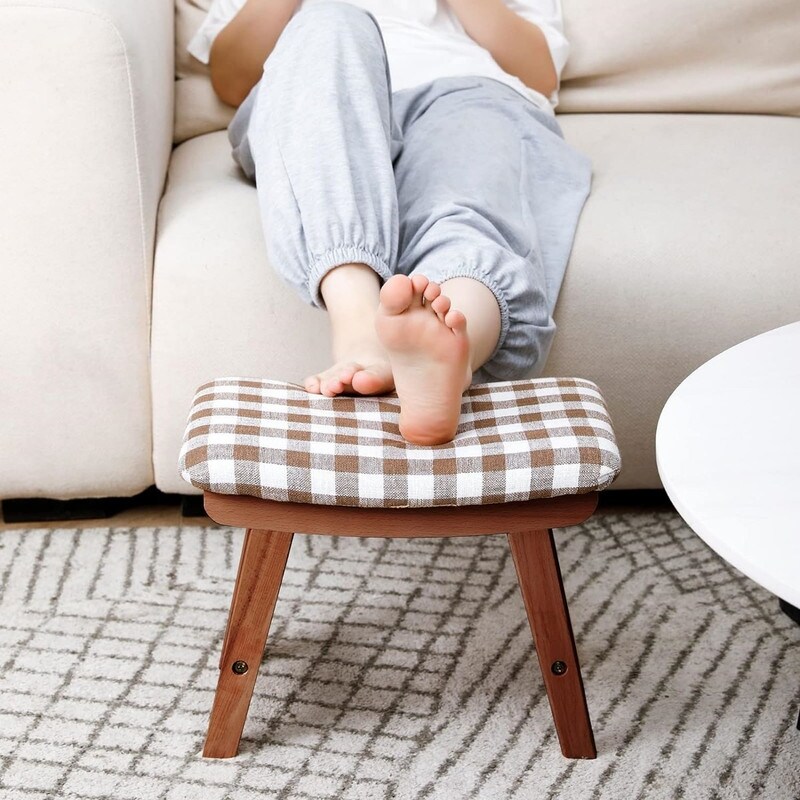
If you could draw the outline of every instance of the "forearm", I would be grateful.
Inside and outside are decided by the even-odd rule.
[[[239,12],[214,39],[210,57],[211,82],[216,93],[224,102],[237,107],[261,77],[264,63],[271,52],[284,28],[297,9],[300,0],[248,0]]]
[[[557,77],[546,39],[539,27],[521,17],[506,6],[503,0],[448,0],[449,4],[469,36],[489,52],[503,70],[518,77],[525,84],[546,96],[550,95],[557,87]]]

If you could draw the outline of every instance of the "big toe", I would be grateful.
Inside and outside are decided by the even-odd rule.
[[[414,297],[414,287],[411,280],[407,276],[398,274],[392,276],[382,287],[380,293],[380,304],[385,313],[393,315],[400,314],[408,309]]]
[[[385,393],[392,390],[394,386],[391,370],[388,364],[370,367],[358,370],[353,376],[351,383],[353,390],[361,394],[368,395]]]

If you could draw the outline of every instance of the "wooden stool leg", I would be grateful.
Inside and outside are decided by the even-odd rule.
[[[243,540],[236,580],[234,586],[222,647],[220,655],[219,669],[222,669],[227,657],[227,651],[230,639],[231,627],[231,621],[233,614],[233,610],[236,606],[238,593],[244,565],[246,560],[244,556],[247,551],[251,530],[246,528]]]
[[[248,529],[245,535],[227,626],[219,676],[203,752],[203,756],[209,758],[228,758],[236,755],[258,672],[292,540],[293,534],[268,530]]]
[[[509,533],[508,538],[522,594],[563,755],[570,758],[596,758],[596,751],[573,634],[553,537],[551,529]]]

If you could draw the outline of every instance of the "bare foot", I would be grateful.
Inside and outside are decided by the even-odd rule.
[[[307,377],[302,384],[309,393],[321,394],[330,397],[342,394],[360,394],[364,395],[385,394],[394,389],[391,367],[384,351],[373,346],[366,345],[349,348],[345,351],[348,355],[337,360],[332,366],[320,373]]]
[[[460,311],[450,308],[450,300],[442,294],[440,286],[421,275],[412,276],[393,275],[380,290],[380,302],[375,323],[379,339],[387,351],[401,407],[399,427],[401,433],[409,442],[425,445],[441,444],[453,440],[459,420],[462,394],[471,382],[470,350],[465,317]]]

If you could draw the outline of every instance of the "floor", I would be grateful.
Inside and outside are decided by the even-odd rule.
[[[671,510],[663,494],[610,491],[601,493],[599,514],[560,538],[558,548],[599,751],[597,759],[565,760],[559,752],[512,562],[500,536],[394,541],[337,537],[306,537],[292,550],[239,756],[224,762],[200,758],[216,682],[221,644],[243,530],[203,531],[203,517],[181,516],[182,498],[152,493],[108,504],[113,513],[80,520],[20,521],[0,532],[0,714],[0,798],[121,797],[155,800],[197,797],[236,800],[407,798],[504,800],[515,797],[663,800],[669,797],[799,800],[797,717],[800,640],[772,597],[717,557]],[[76,512],[103,502],[39,503],[39,512]],[[10,501],[2,511],[19,511],[23,503]]]
[[[39,528],[143,527],[214,524],[208,516],[186,516],[182,513],[183,495],[165,494],[152,487],[133,498],[107,498],[100,500],[51,501],[47,500],[7,500],[2,502],[3,515],[0,521],[0,530]],[[674,510],[664,490],[614,490],[601,493],[597,514]],[[194,501],[199,506],[200,496]]]

